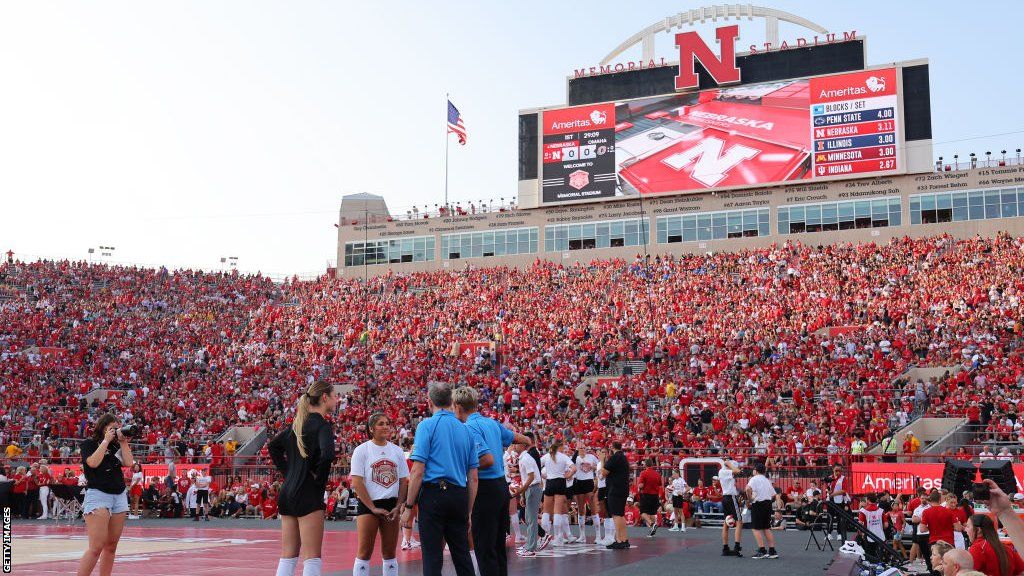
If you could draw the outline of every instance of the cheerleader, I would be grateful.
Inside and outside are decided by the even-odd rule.
[[[353,569],[353,576],[365,576],[369,575],[370,559],[379,533],[384,576],[398,576],[398,566],[396,554],[401,506],[406,500],[409,471],[403,450],[389,441],[393,431],[390,420],[383,412],[370,415],[366,431],[371,438],[354,449],[351,460],[351,475],[353,490],[359,501],[357,516],[357,551]]]
[[[129,490],[129,494],[131,502],[131,510],[128,517],[130,519],[139,519],[141,516],[140,502],[144,487],[145,480],[141,464],[137,462],[132,465],[132,475]]]
[[[543,549],[549,542],[556,546],[561,546],[565,544],[564,529],[568,526],[567,479],[573,476],[576,470],[570,458],[561,451],[563,444],[560,440],[555,440],[550,446],[547,453],[541,457],[542,476],[545,482],[541,524],[546,533],[537,549]]]
[[[334,431],[326,416],[335,411],[339,398],[332,385],[322,381],[316,381],[300,396],[292,425],[274,437],[268,445],[268,450],[276,468],[284,475],[285,479],[278,496],[278,509],[282,525],[282,555],[278,562],[277,576],[292,576],[301,554],[303,560],[303,576],[320,576],[322,568],[321,552],[324,528],[324,494],[331,466],[335,458]]]

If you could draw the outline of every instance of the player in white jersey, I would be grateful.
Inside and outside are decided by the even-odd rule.
[[[357,551],[352,572],[353,576],[369,576],[370,560],[378,533],[380,536],[384,576],[398,576],[396,550],[398,541],[401,506],[406,500],[409,470],[403,451],[389,440],[392,435],[391,421],[384,413],[373,413],[368,420],[367,431],[371,438],[356,448],[351,457],[351,475],[353,490],[359,501],[357,516]]]
[[[741,509],[739,499],[739,494],[736,487],[735,474],[741,472],[738,464],[723,455],[724,461],[718,474],[723,496],[723,512],[725,520],[722,527],[723,556],[731,556],[742,557],[741,549],[741,535],[743,523],[740,513]],[[734,524],[734,548],[730,551],[729,544],[729,535],[730,523]]]
[[[510,494],[515,494],[520,487],[519,483],[518,462],[519,455],[514,446],[509,446],[505,451],[503,458],[506,482],[509,488]],[[518,511],[519,507],[519,499],[515,497],[509,498],[509,509],[508,509],[510,524],[510,538],[514,537],[515,543],[521,543],[525,542],[525,538],[521,535],[520,523]]]
[[[672,506],[674,513],[674,524],[668,531],[686,532],[684,513],[683,508],[685,500],[685,495],[689,492],[689,488],[685,481],[678,470],[673,471],[672,478],[670,485]]]
[[[567,479],[573,476],[576,470],[570,458],[561,451],[563,444],[560,440],[554,440],[550,446],[548,452],[541,457],[542,475],[545,481],[542,520],[542,526],[547,534],[538,549],[543,549],[549,539],[554,545],[559,546],[564,544],[564,529],[568,526]]]
[[[577,505],[579,530],[578,542],[587,543],[585,526],[588,517],[587,512],[595,528],[595,542],[602,540],[600,519],[597,513],[597,494],[594,475],[600,463],[599,459],[587,449],[585,441],[581,438],[577,440],[576,445],[575,463],[576,471],[574,478],[573,494]]]

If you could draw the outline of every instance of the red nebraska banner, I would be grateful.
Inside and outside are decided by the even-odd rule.
[[[941,487],[944,463],[853,463],[852,469],[853,492],[859,494],[888,491],[895,494],[912,494],[919,485],[927,490]],[[1017,481],[1017,491],[1024,491],[1022,480],[1024,476],[1024,464],[1014,464],[1013,468]]]
[[[162,480],[168,475],[168,464],[142,464],[142,472],[147,479],[157,477]],[[178,464],[176,467],[176,476],[179,478],[186,476],[192,470],[196,470],[201,473],[209,474],[210,464]],[[58,478],[64,474],[64,470],[70,468],[76,476],[82,473],[82,466],[77,464],[72,465],[50,464],[49,468],[52,475]],[[126,477],[130,477],[132,472],[126,467],[124,470]]]

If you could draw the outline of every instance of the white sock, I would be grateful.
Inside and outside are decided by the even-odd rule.
[[[601,521],[600,516],[594,515],[590,517],[595,531],[595,538],[600,540],[601,536]]]
[[[471,560],[475,576],[480,576],[480,572],[478,563],[477,558],[475,554],[475,550],[471,550],[470,553]]]
[[[310,558],[303,561],[303,567],[302,576],[322,576],[322,558]]]
[[[397,559],[394,558],[390,559],[383,559],[383,570],[382,572],[383,576],[398,576],[399,572],[399,568],[398,564]]]
[[[561,515],[556,513],[553,517],[553,524],[551,528],[550,532],[553,538],[557,538],[559,539],[563,538],[561,527]]]
[[[293,576],[294,571],[298,561],[298,557],[291,558],[280,558],[277,569],[276,576]]]
[[[608,539],[609,538],[614,539],[615,535],[615,529],[614,520],[611,518],[607,518],[604,520],[604,524],[605,538]]]
[[[370,568],[370,560],[362,560],[355,557],[352,572],[353,576],[369,576]]]
[[[563,520],[562,524],[563,528],[563,532],[566,538],[571,538],[573,535],[571,530],[571,526],[570,519],[568,514],[562,514]]]
[[[552,532],[552,524],[551,515],[548,513],[543,513],[541,520],[541,527],[547,532]]]
[[[520,527],[518,514],[510,514],[510,525],[512,532],[516,539],[519,539],[521,536],[521,531]]]

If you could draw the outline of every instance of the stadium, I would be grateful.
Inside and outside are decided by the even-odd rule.
[[[390,208],[384,196],[365,193],[343,195],[337,221],[336,266],[314,280],[20,257],[10,251],[0,267],[0,503],[4,511],[4,572],[30,575],[82,573],[83,560],[94,550],[100,574],[248,574],[286,568],[290,486],[300,439],[284,457],[283,439],[326,397],[338,406],[323,410],[326,432],[313,508],[322,512],[322,557],[296,549],[288,574],[440,573],[425,548],[445,545],[443,574],[463,574],[458,538],[433,534],[427,485],[457,492],[459,482],[431,481],[424,449],[458,447],[456,436],[431,436],[443,407],[470,424],[477,410],[509,432],[484,466],[483,433],[473,446],[471,478],[501,484],[503,574],[718,572],[851,575],[925,573],[960,557],[933,555],[941,523],[932,507],[950,516],[950,541],[981,574],[1019,573],[992,563],[978,547],[1004,547],[1013,559],[1022,501],[1024,426],[1017,407],[1024,389],[1024,185],[1020,151],[935,159],[928,59],[870,64],[866,38],[860,31],[834,31],[789,12],[747,5],[719,5],[674,13],[629,36],[594,66],[568,67],[565,103],[518,110],[517,197]],[[121,446],[114,469],[128,503],[116,535],[95,543],[96,471],[105,465],[97,422],[106,422]],[[391,524],[403,541],[396,556],[363,552],[365,516]],[[402,462],[367,462],[362,450],[382,417]],[[529,513],[529,445],[536,446],[546,511]],[[422,491],[419,504],[365,496],[369,485],[405,490]],[[484,543],[474,536],[473,574],[489,574]],[[764,31],[764,44],[745,42],[747,27]],[[619,471],[625,483],[620,514],[614,505]],[[504,477],[484,478],[494,461],[503,462]],[[997,519],[986,541],[978,515]],[[448,130],[466,138],[457,110]],[[540,525],[538,549],[522,535]],[[491,501],[481,490],[470,518]],[[416,504],[419,521],[404,520]]]

